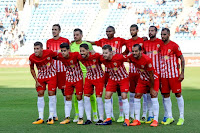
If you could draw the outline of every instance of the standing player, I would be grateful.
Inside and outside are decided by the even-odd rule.
[[[83,43],[88,45],[89,47],[89,51],[92,51],[93,49],[92,45],[90,43],[83,41],[82,40],[83,34],[82,30],[77,28],[78,29],[74,29],[74,40],[75,40],[72,44],[71,42],[70,48],[71,52],[80,52],[80,45],[83,44]],[[96,98],[95,94],[94,94],[90,96],[90,99],[93,112],[93,121],[96,122],[98,121],[97,111],[97,107]],[[76,98],[74,98],[74,103],[75,111],[76,115],[73,121],[73,122],[77,122],[78,120],[79,113],[78,108],[78,103]],[[85,66],[80,62],[80,66],[83,73],[83,78],[85,79],[87,71]]]
[[[47,49],[53,50],[54,52],[58,52],[60,48],[60,44],[63,43],[68,43],[69,45],[69,40],[65,38],[61,37],[60,36],[61,28],[59,24],[54,24],[52,27],[52,32],[53,38],[48,40],[47,39],[47,43],[46,45]],[[61,91],[64,97],[64,104],[66,100],[66,98],[64,94],[64,90],[66,78],[66,70],[64,66],[61,61],[57,60],[55,60],[55,62],[54,62],[56,67],[57,73],[56,72],[57,78],[57,87],[62,90]],[[54,115],[54,120],[56,121],[58,120],[56,107],[57,99],[56,97],[55,105],[54,110],[55,110]]]
[[[157,99],[159,87],[159,80],[158,75],[155,70],[153,66],[153,64],[151,58],[146,55],[142,53],[142,47],[138,44],[137,44],[133,46],[133,51],[132,49],[133,54],[131,54],[128,58],[128,60],[132,63],[134,63],[135,67],[139,69],[140,77],[140,78],[138,81],[138,83],[135,92],[136,92],[134,100],[134,104],[135,116],[136,119],[129,125],[134,126],[140,125],[140,120],[139,122],[140,116],[140,111],[141,105],[140,100],[143,94],[146,93],[148,92],[146,91],[150,91],[151,98],[153,109],[154,119],[150,126],[154,126],[154,127],[158,126],[159,107],[158,98]]]
[[[63,43],[60,45],[61,51],[62,52],[58,54],[57,59],[61,61],[65,66],[67,70],[66,77],[66,88],[64,89],[66,98],[65,107],[65,120],[59,123],[61,124],[65,124],[70,123],[70,114],[72,106],[72,97],[74,90],[75,87],[76,89],[76,94],[78,102],[79,116],[79,120],[77,123],[78,125],[83,124],[83,116],[84,110],[82,97],[83,91],[83,74],[81,70],[79,62],[77,58],[78,58],[79,54],[78,52],[70,52],[69,44],[65,43]]]
[[[130,113],[130,121],[133,121],[134,117],[134,105],[135,89],[139,78],[139,74],[138,71],[135,67],[133,63],[129,63],[129,77],[130,89],[129,87],[130,94],[129,101],[130,111],[129,109]],[[132,47],[136,44],[140,44],[143,48],[144,39],[139,37],[138,38],[137,32],[138,34],[138,26],[135,24],[133,24],[132,26],[131,24],[130,31],[132,38],[126,41],[126,49],[124,53],[122,54],[131,54],[132,52]],[[143,94],[143,113],[141,123],[144,123],[146,118],[147,108],[147,98],[146,94]]]
[[[103,47],[103,46],[108,44],[109,45],[112,47],[112,51],[118,54],[121,54],[122,52],[122,46],[124,46],[126,42],[126,40],[122,38],[118,37],[114,37],[115,32],[115,28],[113,26],[109,26],[108,28],[107,26],[106,32],[107,38],[104,38],[94,42],[90,42],[94,45],[98,45],[97,46]],[[119,117],[117,121],[118,122],[124,122],[123,108],[123,104],[120,90],[119,88],[117,89],[118,95],[119,108],[120,112]],[[107,84],[109,77],[109,73],[107,68],[105,66],[105,84]],[[112,100],[112,120],[115,121],[114,115],[113,112],[113,98]]]
[[[159,78],[160,76],[160,48],[161,48],[163,44],[162,40],[158,39],[156,36],[157,32],[157,28],[154,26],[150,26],[149,29],[149,34],[150,40],[145,41],[143,47],[145,54],[151,58],[153,62],[153,66],[158,74]],[[153,117],[152,106],[151,97],[149,93],[147,93],[147,108],[148,106],[149,117],[148,117],[146,122],[144,123],[151,123],[153,121]],[[166,121],[167,115],[165,112],[165,116],[163,120],[164,121]]]
[[[181,51],[179,46],[174,42],[169,39],[170,35],[170,30],[167,28],[163,28],[161,34],[162,40],[164,43],[164,44],[161,48],[161,82],[162,86],[161,88],[161,92],[164,97],[164,104],[166,107],[166,109],[168,114],[168,118],[166,122],[163,124],[166,125],[170,124],[175,121],[174,120],[172,116],[172,106],[170,96],[170,89],[175,94],[177,101],[180,114],[179,121],[178,119],[177,125],[183,125],[184,121],[184,102],[183,97],[181,94],[181,82],[183,81],[184,77],[184,71],[185,63],[184,58]],[[181,61],[181,74],[179,71],[179,58]]]
[[[87,120],[85,123],[85,125],[93,123],[91,121],[91,110],[90,97],[94,92],[94,88],[95,86],[95,91],[96,93],[98,106],[99,116],[99,121],[95,124],[98,125],[103,123],[104,115],[104,111],[102,97],[105,79],[104,78],[104,72],[101,66],[100,57],[101,55],[97,53],[93,54],[92,55],[89,51],[89,48],[87,44],[81,44],[80,47],[80,54],[78,58],[87,69],[87,70],[84,87],[84,103]]]
[[[102,125],[108,125],[112,124],[112,120],[111,117],[112,113],[111,98],[113,94],[113,93],[117,91],[117,88],[120,88],[121,96],[122,96],[123,108],[123,112],[125,116],[124,126],[129,126],[129,104],[127,96],[127,94],[129,90],[129,83],[128,74],[124,65],[123,62],[127,60],[122,54],[114,54],[116,53],[112,51],[112,47],[109,45],[105,45],[102,47],[103,51],[103,56],[101,57],[101,61],[107,68],[109,72],[109,76],[110,74],[106,88],[105,101],[105,110],[107,118]]]
[[[32,124],[40,124],[44,123],[44,108],[45,104],[44,99],[44,93],[46,89],[46,85],[48,85],[49,104],[49,117],[47,121],[47,124],[53,124],[54,122],[53,117],[54,111],[54,107],[56,96],[55,97],[56,85],[56,77],[57,79],[56,73],[56,69],[53,63],[53,62],[52,58],[58,55],[51,50],[43,50],[43,44],[40,42],[35,42],[34,45],[34,52],[29,58],[30,66],[30,70],[33,77],[36,83],[36,89],[38,93],[38,99],[37,103],[39,115],[39,118]],[[38,70],[38,75],[36,76],[35,70],[34,68],[34,64],[35,64]]]

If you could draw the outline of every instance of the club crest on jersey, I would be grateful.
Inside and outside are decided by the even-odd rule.
[[[155,51],[154,49],[153,54],[157,54],[158,53],[156,49]]]
[[[116,62],[112,63],[115,65],[113,66],[117,66],[117,63]]]
[[[71,68],[74,68],[76,66],[74,65],[70,65]]]
[[[144,65],[141,65],[142,68],[144,68]]]
[[[118,44],[118,41],[115,41],[115,44]]]
[[[171,51],[171,49],[168,49],[168,53],[172,52]]]
[[[70,60],[70,63],[73,64],[73,60]]]
[[[112,47],[112,51],[116,51],[116,48],[114,47]]]
[[[144,69],[138,69],[142,72],[144,72]]]
[[[117,71],[119,69],[116,67],[114,67],[114,71]]]
[[[90,67],[95,68],[96,68],[96,65],[93,65]]]
[[[167,61],[169,58],[169,56],[165,55],[164,57]]]
[[[158,49],[160,46],[160,44],[157,44]]]
[[[93,62],[96,62],[96,59],[93,59]]]
[[[50,60],[50,57],[47,57],[47,60]]]
[[[50,66],[50,62],[49,61],[46,65],[46,66]]]
[[[150,69],[152,66],[151,62],[148,66],[149,66]]]

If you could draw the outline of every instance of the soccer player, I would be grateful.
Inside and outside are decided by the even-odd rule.
[[[109,26],[106,28],[106,32],[107,38],[103,38],[97,41],[93,42],[90,42],[94,45],[96,45],[102,47],[107,44],[111,46],[112,47],[112,51],[118,54],[121,54],[122,52],[122,46],[125,46],[126,44],[126,40],[122,38],[118,37],[114,37],[115,32],[115,28],[113,26]],[[117,121],[118,122],[124,122],[123,105],[120,89],[119,88],[117,89],[118,95],[119,108],[120,112],[119,117]],[[105,66],[105,84],[107,84],[109,77],[109,73],[107,68]],[[113,97],[112,99],[112,120],[115,121],[114,115],[113,112]]]
[[[158,126],[159,107],[158,98],[157,99],[159,87],[159,79],[158,75],[155,70],[153,66],[153,64],[151,58],[146,55],[142,53],[142,47],[138,44],[137,44],[133,46],[132,50],[133,54],[132,53],[129,57],[128,55],[128,60],[135,65],[136,68],[138,68],[140,74],[140,78],[138,81],[138,83],[135,92],[136,92],[134,100],[135,119],[130,125],[132,126],[136,126],[141,124],[139,118],[140,120],[140,111],[141,105],[140,100],[143,94],[148,92],[149,90],[150,92],[152,104],[153,109],[154,119],[150,126],[154,126],[154,127]]]
[[[174,122],[174,118],[172,116],[172,105],[170,97],[170,89],[175,94],[177,101],[180,114],[179,121],[178,119],[177,125],[183,125],[184,121],[184,100],[182,95],[181,94],[181,82],[183,81],[184,77],[184,71],[185,63],[184,58],[181,51],[179,46],[174,42],[169,39],[170,37],[170,30],[167,28],[163,28],[161,34],[162,40],[164,43],[164,44],[161,48],[161,82],[162,86],[161,88],[161,92],[164,97],[164,104],[166,107],[167,112],[168,114],[168,118],[166,122],[165,121],[164,125],[172,124],[170,123]],[[181,61],[181,74],[179,71],[179,58]]]
[[[139,73],[133,64],[134,63],[129,63],[129,81],[130,85],[129,89],[130,93],[129,101],[130,113],[130,121],[133,121],[134,119],[134,104],[135,90],[139,77]],[[135,24],[134,24],[130,26],[130,33],[132,37],[131,39],[130,37],[130,39],[126,41],[126,49],[124,53],[122,54],[131,54],[132,52],[132,47],[136,44],[140,44],[143,48],[144,39],[139,37],[138,36],[137,34],[139,30],[138,31],[138,26]],[[143,111],[142,120],[139,122],[144,123],[146,121],[147,105],[147,98],[146,94],[143,94]]]
[[[55,101],[56,97],[55,94],[56,88],[57,82],[56,84],[57,78],[56,73],[56,69],[54,65],[53,60],[52,58],[57,56],[57,53],[55,53],[51,50],[43,50],[43,44],[40,42],[35,42],[34,45],[34,53],[29,57],[30,69],[32,75],[36,83],[36,88],[38,95],[38,99],[37,103],[39,115],[39,117],[35,122],[34,120],[33,124],[40,124],[44,123],[44,108],[45,104],[44,99],[44,93],[46,89],[46,85],[48,85],[49,104],[49,117],[47,121],[47,124],[54,124],[53,116],[54,112]],[[35,64],[38,70],[38,73],[36,77],[36,75],[34,67],[34,63]]]
[[[61,61],[65,66],[67,70],[66,77],[66,86],[64,90],[66,98],[65,107],[65,120],[59,123],[62,124],[66,124],[70,123],[70,114],[72,106],[72,97],[74,90],[75,87],[76,89],[76,94],[78,102],[79,116],[79,121],[76,123],[79,125],[83,124],[83,119],[84,107],[82,98],[83,90],[83,74],[81,70],[80,65],[78,60],[79,52],[70,52],[70,48],[68,43],[63,43],[60,45],[61,51],[62,52],[58,54],[57,59]]]
[[[81,29],[77,28],[78,29],[74,29],[74,41],[75,42],[71,43],[70,47],[70,51],[73,52],[80,52],[80,45],[83,44],[83,43],[88,45],[89,47],[89,51],[93,51],[93,48],[91,44],[87,42],[83,41],[82,42],[83,33]],[[94,94],[90,96],[90,100],[93,113],[93,121],[96,122],[98,121],[97,108],[96,98],[95,94]],[[74,119],[73,122],[77,122],[79,118],[78,103],[76,98],[74,98],[74,100],[75,114],[76,114]],[[87,71],[85,66],[80,62],[80,66],[83,73],[83,79],[85,79]]]
[[[59,51],[60,53],[60,44],[63,43],[68,43],[69,45],[69,40],[66,38],[60,37],[61,28],[59,24],[54,24],[52,27],[52,32],[53,38],[48,40],[47,41],[46,45],[47,49],[54,50],[52,51],[57,52]],[[64,94],[64,90],[66,78],[66,70],[64,66],[61,61],[57,60],[55,60],[55,62],[54,62],[56,67],[57,73],[56,71],[57,79],[57,87],[62,90],[61,91],[64,97],[64,104],[66,100],[66,98]],[[54,112],[55,110],[54,115],[54,120],[56,121],[58,120],[57,113],[56,105],[57,101],[57,97],[55,102]]]
[[[78,58],[86,68],[87,70],[84,87],[84,105],[87,118],[87,120],[85,123],[85,125],[93,123],[91,121],[91,110],[90,97],[94,92],[94,88],[95,86],[95,91],[96,93],[98,106],[99,118],[100,118],[96,125],[102,124],[103,123],[104,115],[104,111],[102,97],[105,79],[104,78],[104,72],[101,66],[100,57],[101,55],[98,53],[92,54],[89,52],[89,48],[88,45],[83,43],[83,44],[80,45],[80,54]]]
[[[152,59],[153,65],[153,66],[158,74],[159,78],[160,76],[160,48],[161,48],[163,44],[162,40],[158,39],[156,36],[157,32],[157,28],[154,26],[150,26],[149,29],[149,34],[150,40],[145,41],[143,46],[144,52],[144,53]],[[149,117],[148,116],[147,121],[144,123],[151,123],[153,121],[153,117],[152,106],[151,97],[148,91],[147,96],[147,104],[149,115],[148,113]],[[163,121],[166,121],[167,115],[165,112],[165,118],[164,116]],[[160,81],[160,78],[159,79]]]
[[[117,91],[117,87],[119,87],[121,92],[122,100],[123,104],[123,112],[125,116],[124,124],[122,125],[127,126],[129,126],[129,104],[127,96],[127,94],[129,90],[129,83],[128,74],[124,65],[123,62],[127,60],[122,54],[114,54],[116,53],[112,51],[112,49],[111,45],[105,45],[102,47],[103,51],[103,55],[100,59],[102,63],[106,66],[109,72],[109,76],[110,74],[106,88],[105,101],[105,110],[107,119],[101,124],[104,125],[108,125],[112,124],[112,120],[111,117],[112,113],[111,98],[113,94],[113,93]]]

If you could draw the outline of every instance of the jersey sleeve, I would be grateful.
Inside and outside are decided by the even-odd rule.
[[[97,41],[95,41],[95,44],[100,47],[102,47],[102,39],[101,39]]]
[[[91,43],[87,43],[89,48],[89,51],[92,51],[93,49],[92,44]]]
[[[128,62],[128,56],[127,55],[123,55],[121,53],[119,57],[120,61],[124,62]]]
[[[153,71],[154,70],[152,61],[153,60],[149,59],[146,61],[146,65],[144,66],[146,66],[146,70],[149,71]]]
[[[52,49],[50,53],[52,57],[55,57],[59,54],[57,52],[53,52]]]
[[[125,39],[121,38],[120,41],[121,39],[121,44],[122,46],[126,46],[127,41]]]
[[[46,47],[46,49],[50,49],[50,44],[49,40],[47,40]]]
[[[178,58],[179,57],[183,54],[182,53],[180,47],[176,44],[174,46],[174,52]]]

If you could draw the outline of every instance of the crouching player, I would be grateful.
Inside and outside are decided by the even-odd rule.
[[[59,123],[61,124],[65,124],[70,123],[70,115],[72,107],[72,97],[74,90],[75,87],[76,89],[76,94],[78,102],[79,116],[79,122],[78,120],[77,124],[83,124],[83,116],[84,110],[82,97],[83,91],[83,73],[82,73],[78,59],[79,53],[77,52],[70,52],[70,48],[68,43],[63,43],[60,45],[61,51],[62,52],[58,54],[57,59],[61,61],[65,66],[67,70],[66,75],[66,86],[64,90],[65,96],[66,96],[65,109],[65,120]]]
[[[99,115],[99,119],[100,118],[96,124],[97,125],[103,123],[104,113],[104,111],[102,97],[104,85],[104,72],[101,66],[100,57],[101,55],[97,53],[93,54],[95,53],[91,54],[89,51],[89,48],[87,44],[81,44],[80,47],[80,54],[82,55],[79,55],[78,60],[85,66],[87,70],[84,87],[84,106],[87,118],[87,121],[84,123],[85,125],[93,123],[91,121],[91,109],[90,96],[93,95],[94,91],[94,86],[95,88],[95,92],[96,92]]]
[[[154,121],[152,122],[150,126],[154,126],[154,127],[158,126],[159,107],[158,98],[157,99],[159,87],[159,80],[158,75],[154,68],[153,69],[153,64],[151,58],[146,55],[142,53],[142,47],[138,44],[137,44],[133,46],[132,51],[133,55],[132,53],[128,58],[129,62],[134,64],[137,69],[138,67],[140,75],[140,80],[139,78],[138,83],[135,92],[136,92],[134,100],[135,118],[135,120],[129,125],[134,126],[136,126],[141,124],[140,121],[140,111],[141,105],[140,100],[143,94],[148,93],[146,92],[150,91],[151,99],[153,106]]]
[[[111,98],[114,92],[116,92],[118,86],[120,88],[121,92],[122,99],[123,105],[123,110],[125,117],[124,126],[129,126],[129,103],[127,98],[127,94],[129,90],[129,83],[128,74],[124,65],[123,62],[127,60],[123,55],[119,54],[114,54],[112,51],[112,47],[109,45],[105,45],[102,47],[103,51],[103,56],[101,56],[101,62],[108,68],[109,74],[110,75],[109,78],[106,88],[105,101],[105,110],[107,118],[102,124],[103,125],[108,125],[112,124],[111,116],[112,114]]]
[[[53,59],[52,58],[57,56],[57,53],[55,53],[51,50],[43,50],[43,44],[40,42],[35,42],[34,45],[34,53],[29,57],[30,69],[32,75],[36,83],[36,88],[38,95],[38,99],[37,103],[39,115],[39,117],[35,122],[34,120],[33,124],[40,124],[44,123],[44,108],[45,104],[44,99],[44,93],[46,89],[46,85],[48,85],[49,104],[49,117],[47,121],[47,124],[54,124],[54,120],[53,119],[55,102],[56,98],[55,93],[57,85],[56,79],[57,81],[56,73],[56,69],[53,63]],[[35,64],[38,70],[38,75],[36,76],[35,70],[34,68],[34,64]]]

